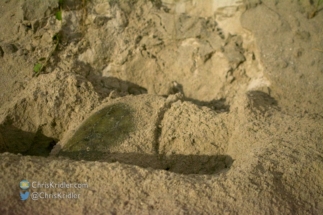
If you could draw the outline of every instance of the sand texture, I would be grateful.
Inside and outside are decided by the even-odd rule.
[[[234,0],[230,1],[200,0],[86,0],[82,1],[64,0],[60,3],[56,0],[1,0],[0,5],[0,181],[3,187],[0,196],[0,214],[303,214],[323,214],[323,16],[322,5],[316,8],[317,1]],[[21,201],[19,182],[24,179],[30,181],[30,199]],[[79,183],[88,186],[81,188],[45,187],[32,182],[43,184]],[[42,65],[38,73],[34,71],[37,64]],[[62,15],[61,21],[56,15],[60,10]],[[32,200],[39,193],[39,200]]]

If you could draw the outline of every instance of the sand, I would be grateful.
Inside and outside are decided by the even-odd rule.
[[[131,1],[95,0],[82,1],[64,0],[62,5],[58,1],[6,0],[0,3],[0,141],[0,182],[4,185],[0,197],[0,214],[7,214],[323,214],[323,46],[322,11],[314,12],[316,3],[293,1],[254,0],[238,1],[189,0],[181,1],[135,0]],[[22,201],[19,193],[25,193],[18,183],[24,179],[30,181],[29,199]],[[33,70],[36,63],[45,65],[38,74]],[[57,20],[56,15],[61,10],[63,20]],[[66,188],[66,184],[83,186]]]

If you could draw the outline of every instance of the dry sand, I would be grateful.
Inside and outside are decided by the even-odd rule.
[[[100,0],[77,1],[63,0],[61,22],[54,17],[60,6],[57,0],[2,0],[0,4],[0,181],[2,188],[0,195],[0,214],[323,214],[323,55],[323,10],[313,14],[315,2],[299,1],[250,0],[238,1],[189,0],[185,1],[134,0],[130,1]],[[33,187],[33,182],[46,183],[74,183],[87,184],[86,188],[76,189]],[[30,182],[30,197],[25,201],[21,200],[19,182],[24,179]],[[38,75],[33,70],[35,63],[47,61],[46,65]],[[64,198],[63,194],[72,194],[78,198]],[[35,193],[41,194],[38,200],[31,200]]]

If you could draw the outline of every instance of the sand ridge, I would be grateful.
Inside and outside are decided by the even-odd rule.
[[[64,1],[62,22],[54,17],[60,6],[56,0],[38,2],[6,0],[0,3],[1,18],[0,51],[0,181],[5,186],[0,196],[0,214],[250,214],[320,214],[323,210],[323,161],[322,70],[322,52],[318,51],[323,47],[321,25],[323,13],[319,12],[309,19],[313,6],[304,2],[250,1],[167,1],[113,1],[93,0],[80,3],[70,0]],[[21,201],[19,183],[23,179],[42,182],[88,183],[88,189],[56,189],[30,188],[30,192],[67,193],[81,194],[77,199],[42,199]],[[38,76],[33,75],[33,65],[48,55],[48,63]],[[173,82],[180,88],[179,92],[172,90]],[[58,45],[52,53],[58,37]]]

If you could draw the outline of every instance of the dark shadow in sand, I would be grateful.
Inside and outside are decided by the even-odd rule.
[[[122,80],[118,78],[114,77],[104,77],[101,73],[97,71],[92,67],[90,65],[83,62],[76,62],[74,66],[73,67],[73,71],[76,73],[81,75],[86,78],[86,80],[90,81],[94,87],[94,89],[100,96],[102,98],[108,97],[113,91],[119,95],[117,96],[134,95],[147,94],[147,89],[143,87],[129,81]]]
[[[247,93],[247,96],[249,100],[249,104],[248,104],[252,110],[256,110],[262,112],[260,113],[264,113],[266,112],[270,109],[280,110],[280,108],[276,99],[275,99],[268,94],[261,91],[251,91]]]
[[[57,140],[53,138],[44,135],[40,129],[35,133],[23,131],[10,124],[6,124],[4,125],[0,125],[0,153],[6,152],[15,153],[19,153],[23,155],[29,155],[42,156],[47,157],[57,142]]]
[[[182,84],[176,82],[176,85],[171,88],[169,93],[172,94],[174,94],[180,92],[184,95],[184,101],[188,101],[198,106],[202,106],[210,108],[211,110],[215,110],[221,112],[229,112],[230,110],[230,105],[227,104],[225,98],[217,99],[219,100],[214,99],[210,101],[205,101],[192,98],[188,97],[185,96],[185,92],[184,88]],[[166,95],[165,97],[167,97]]]
[[[126,164],[139,166],[139,167],[156,169],[168,171],[181,174],[200,174],[204,175],[215,174],[229,169],[233,163],[233,159],[228,155],[186,155],[176,154],[167,156],[162,154],[151,154],[129,153],[113,153],[94,151],[73,151],[75,152],[60,151],[59,156],[67,157],[76,160],[96,161],[107,162],[118,162]]]

